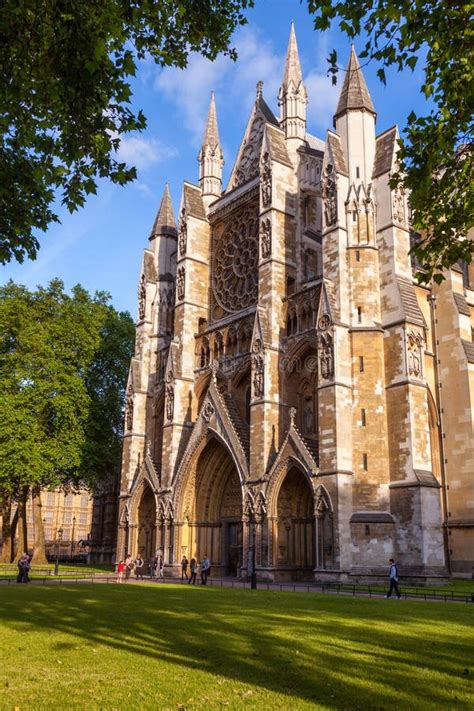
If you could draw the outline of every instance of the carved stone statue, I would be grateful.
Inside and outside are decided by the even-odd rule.
[[[139,285],[138,292],[138,317],[140,321],[145,318],[146,296],[146,279],[144,274],[142,274]]]
[[[166,388],[166,416],[168,421],[171,421],[173,419],[174,409],[174,388],[172,384],[168,384]]]
[[[180,301],[184,299],[185,291],[185,271],[184,266],[178,269],[176,282],[177,288],[177,299]]]
[[[133,422],[134,400],[134,393],[132,384],[130,383],[127,390],[125,405],[125,425],[127,431],[131,431],[133,427]]]
[[[186,213],[185,208],[182,208],[180,216],[178,241],[179,245],[179,252],[180,256],[184,256],[186,251],[187,239],[187,230]]]
[[[332,165],[328,165],[326,168],[322,183],[322,188],[324,207],[325,225],[328,226],[334,225],[337,221],[337,186],[336,182],[337,178]]]
[[[320,337],[320,343],[319,353],[320,363],[320,372],[323,379],[330,379],[334,373],[334,358],[333,341],[332,336],[328,334]]]
[[[271,253],[271,243],[272,229],[270,220],[264,220],[261,225],[261,255],[264,259],[269,257]]]
[[[254,376],[253,380],[254,390],[254,397],[259,398],[263,397],[264,391],[264,361],[262,356],[257,356],[254,360]]]
[[[272,178],[270,158],[268,153],[265,153],[262,160],[261,177],[261,187],[262,207],[269,207],[271,203],[272,197]]]

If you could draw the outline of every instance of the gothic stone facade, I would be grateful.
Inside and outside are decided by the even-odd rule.
[[[389,179],[397,164],[397,127],[375,135],[375,111],[354,50],[351,54],[334,121],[324,141],[306,133],[306,98],[293,27],[279,99],[281,114],[278,121],[263,99],[261,83],[226,190],[221,189],[222,157],[213,95],[199,159],[199,184],[184,183],[177,227],[166,189],[142,262],[135,355],[132,359],[127,392],[117,556],[140,551],[146,558],[158,550],[164,557],[166,575],[177,571],[182,556],[210,557],[214,574],[247,575],[252,550],[260,579],[292,579],[366,577],[383,573],[389,557],[396,557],[405,576],[429,578],[471,571],[473,562],[474,494],[473,490],[474,314],[474,271],[450,270],[441,286],[419,287],[409,253],[411,234],[407,196],[390,188]]]

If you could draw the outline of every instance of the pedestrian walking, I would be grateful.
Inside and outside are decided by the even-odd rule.
[[[29,583],[29,572],[31,567],[30,563],[30,559],[26,551],[21,557],[18,562],[18,570],[19,570],[17,578],[17,583]]]
[[[187,570],[189,562],[186,556],[183,556],[181,563],[181,570],[182,572],[181,577],[181,581],[182,583],[184,578],[188,581],[188,577]]]
[[[398,599],[401,599],[401,594],[398,585],[398,568],[393,558],[390,558],[389,561],[390,566],[389,569],[389,590],[385,597],[390,598],[394,590]]]
[[[156,576],[156,574],[157,560],[155,556],[152,556],[149,560],[149,573],[150,579],[154,579]]]
[[[202,586],[207,584],[208,577],[210,573],[210,562],[207,556],[207,554],[206,553],[201,564],[201,582]]]
[[[140,553],[138,553],[137,556],[134,561],[134,568],[135,572],[136,580],[143,580],[143,571],[144,561]]]
[[[123,560],[120,560],[117,567],[117,583],[123,583],[125,567],[125,564]]]
[[[130,578],[131,573],[133,569],[133,563],[132,559],[131,554],[128,554],[125,559],[125,583],[126,581],[127,583]]]
[[[164,575],[164,564],[163,557],[160,556],[158,559],[158,577],[161,579],[163,579]]]
[[[188,584],[196,584],[197,567],[197,563],[196,558],[193,557],[190,562],[190,576],[188,580]]]

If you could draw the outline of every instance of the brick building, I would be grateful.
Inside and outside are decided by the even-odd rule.
[[[261,82],[227,187],[222,191],[222,156],[213,95],[199,159],[199,184],[184,183],[177,227],[167,188],[144,253],[140,276],[136,347],[128,380],[117,555],[139,551],[146,557],[161,548],[169,575],[178,569],[181,556],[210,556],[215,574],[247,575],[250,550],[261,579],[338,579],[384,574],[389,556],[398,559],[404,575],[427,579],[472,572],[474,547],[474,446],[473,423],[474,391],[474,265],[449,271],[442,285],[418,286],[409,253],[411,234],[407,196],[390,188],[389,179],[397,164],[397,127],[375,134],[376,112],[353,48],[350,56],[332,128],[322,140],[306,131],[306,96],[293,27],[279,96],[280,118],[276,118],[264,100]]]

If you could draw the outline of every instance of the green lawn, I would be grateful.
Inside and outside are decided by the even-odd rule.
[[[82,577],[93,574],[113,573],[115,569],[114,564],[94,565],[83,565],[64,563],[60,562],[59,567],[59,576],[71,578]],[[30,578],[43,578],[53,576],[54,570],[54,563],[49,563],[44,565],[38,566],[33,565],[30,574]],[[0,564],[0,580],[6,578],[16,578],[18,573],[18,568],[16,564]]]
[[[205,588],[182,585],[97,585],[0,587],[0,709],[210,709],[359,709],[364,710],[473,709],[472,681],[474,674],[474,606],[455,603],[414,602],[259,591]]]

